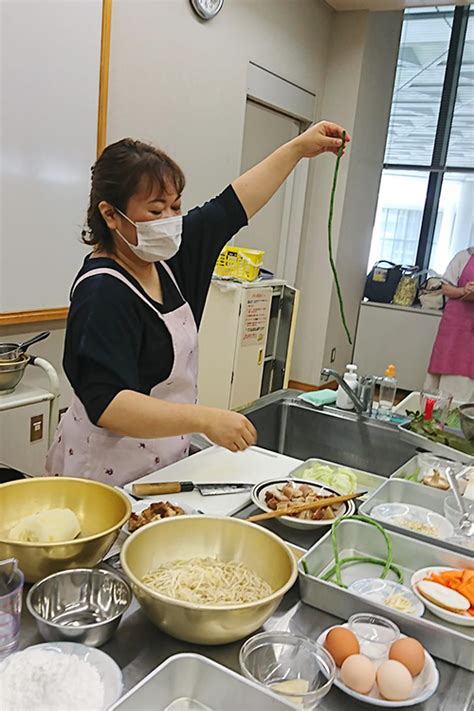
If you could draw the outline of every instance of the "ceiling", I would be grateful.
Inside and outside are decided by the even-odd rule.
[[[384,11],[401,9],[413,7],[431,7],[434,5],[440,6],[447,5],[470,5],[470,0],[442,0],[326,0],[330,6],[339,11],[358,10]]]

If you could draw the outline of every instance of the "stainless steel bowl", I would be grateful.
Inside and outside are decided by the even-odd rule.
[[[460,415],[460,420],[461,428],[466,439],[470,440],[474,440],[474,403],[467,403],[459,406]]]
[[[27,365],[30,360],[28,356],[24,355],[16,361],[0,361],[0,393],[7,394],[13,391],[23,377]]]
[[[131,603],[132,593],[129,585],[118,574],[100,569],[75,569],[54,574],[35,584],[27,594],[27,608],[36,621],[41,635],[47,641],[67,641],[85,644],[89,646],[99,647],[109,640],[115,632],[124,613]]]
[[[264,528],[236,518],[197,515],[171,518],[147,525],[132,534],[125,543],[121,552],[121,563],[139,602],[152,622],[165,632],[179,639],[194,643],[210,645],[232,642],[252,634],[269,618],[279,605],[284,595],[293,585],[297,577],[296,561],[291,551],[281,538]],[[273,592],[265,598],[253,602],[224,606],[197,604],[172,598],[155,591],[143,583],[143,577],[161,564],[176,560],[207,556],[226,561],[241,562],[269,583]]]

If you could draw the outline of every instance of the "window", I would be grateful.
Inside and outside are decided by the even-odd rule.
[[[380,187],[378,205],[374,227],[369,263],[371,267],[377,261],[386,260],[400,264],[410,265],[415,263],[418,246],[418,242],[428,181],[428,173],[419,173],[404,171],[386,170],[383,174]]]
[[[368,267],[382,259],[408,265],[413,264],[443,273],[452,257],[460,250],[474,244],[474,10],[473,5],[461,7],[450,6],[412,9],[405,11],[382,175]]]

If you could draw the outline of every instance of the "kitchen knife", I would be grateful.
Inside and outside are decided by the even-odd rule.
[[[203,496],[244,493],[253,487],[253,483],[229,483],[225,482],[219,483],[194,483],[191,481],[184,481],[180,482],[152,482],[132,485],[132,494],[139,497],[155,496],[165,494],[170,494],[188,492],[196,490]]]

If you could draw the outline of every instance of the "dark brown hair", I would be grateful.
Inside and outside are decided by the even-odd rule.
[[[92,181],[87,218],[87,228],[82,231],[82,239],[85,244],[96,246],[110,253],[114,254],[114,240],[98,208],[100,201],[106,201],[126,214],[129,198],[137,192],[144,180],[148,183],[150,192],[156,184],[163,193],[168,183],[173,184],[179,196],[185,187],[185,178],[181,169],[166,153],[151,145],[128,137],[106,147],[92,168]]]

